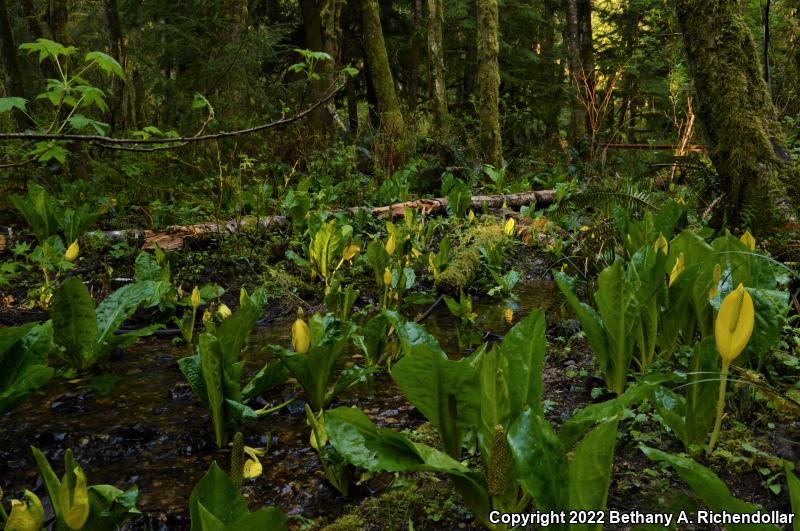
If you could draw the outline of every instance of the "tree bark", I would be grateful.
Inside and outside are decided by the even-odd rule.
[[[594,64],[594,57],[591,6],[591,0],[577,0],[580,56],[580,64],[584,81],[584,89],[587,94],[595,95],[596,85],[596,80]],[[592,127],[588,112],[585,113],[586,129],[590,130]]]
[[[463,110],[472,114],[473,110],[470,104],[470,99],[477,89],[477,81],[476,77],[477,69],[477,58],[478,54],[477,49],[478,44],[477,27],[477,0],[468,0],[468,13],[469,25],[466,32],[466,45],[460,101],[460,105]]]
[[[480,136],[484,162],[492,165],[496,168],[502,167],[503,161],[501,134],[499,118],[499,92],[500,78],[498,58],[499,54],[499,44],[498,31],[499,17],[497,0],[477,0],[478,56],[478,80],[480,96],[479,112]]]
[[[422,11],[423,9],[422,0],[414,0],[413,17],[413,33],[411,37],[409,65],[409,75],[407,101],[407,105],[412,112],[416,110],[418,101],[419,85],[419,66],[422,43],[421,35],[423,26],[422,19]]]
[[[362,27],[366,54],[376,99],[377,109],[381,122],[381,128],[391,138],[400,139],[405,133],[405,125],[396,93],[394,83],[383,36],[378,0],[362,0]]]
[[[104,0],[104,11],[110,44],[111,54],[122,66],[123,71],[127,71],[127,52],[118,11],[117,0]],[[110,111],[111,115],[110,123],[113,129],[118,127],[126,128],[130,114],[130,100],[128,93],[126,80],[114,77],[112,82]]]
[[[21,0],[19,3],[23,15],[32,41],[38,38],[42,37],[43,32],[40,23],[40,19],[35,10],[32,0]]]
[[[583,90],[582,81],[581,51],[578,0],[565,0],[565,6],[567,22],[566,30],[567,52],[571,85],[575,91],[576,97],[572,98],[569,129],[569,140],[572,145],[576,145],[585,134],[585,126],[587,118],[587,114],[576,95]]]
[[[300,4],[304,34],[304,45],[306,49],[314,51],[324,51],[322,19],[321,12],[323,0],[300,0]],[[309,119],[314,132],[323,134],[331,129],[332,123],[331,117],[325,108],[320,107],[313,112]],[[323,96],[326,86],[324,76],[320,79],[312,82],[312,98],[316,100]],[[319,67],[325,67],[321,63]]]
[[[448,110],[445,71],[445,63],[443,39],[443,17],[442,0],[428,0],[428,33],[427,38],[431,85],[431,104],[434,121],[434,128],[440,137],[445,134],[447,114]]]
[[[69,14],[68,7],[68,0],[49,0],[47,12],[47,23],[52,39],[64,45],[71,44],[71,40],[67,31],[67,26]]]
[[[788,199],[787,184],[795,194],[797,187],[794,169],[789,166],[782,133],[763,76],[755,41],[736,3],[725,0],[677,0],[676,7],[694,87],[697,115],[705,131],[712,161],[719,175],[720,187],[725,196],[721,202],[731,224],[748,224],[757,220],[762,230],[782,218],[793,218],[795,212]]]
[[[26,97],[24,86],[16,52],[16,47],[5,0],[0,0],[0,53],[2,53],[2,62],[5,75],[5,85],[7,96]],[[26,129],[30,128],[34,125],[30,119],[25,113],[15,110],[13,115],[15,121],[20,129]]]

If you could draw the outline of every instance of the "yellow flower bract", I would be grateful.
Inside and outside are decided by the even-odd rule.
[[[736,289],[726,296],[721,305],[715,324],[715,337],[717,348],[723,360],[730,362],[739,356],[747,345],[753,333],[755,321],[754,305],[750,295],[741,283]]]

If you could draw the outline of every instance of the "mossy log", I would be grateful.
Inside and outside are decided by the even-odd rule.
[[[457,295],[468,287],[477,277],[482,267],[480,249],[484,247],[490,247],[500,243],[507,238],[500,224],[480,225],[468,231],[464,243],[457,251],[437,280],[436,287],[440,292],[452,295]]]
[[[238,220],[216,223],[204,223],[184,226],[180,225],[170,226],[160,231],[137,229],[113,231],[98,231],[89,234],[93,236],[102,236],[113,242],[130,240],[142,242],[144,249],[152,249],[156,243],[164,250],[173,250],[182,247],[184,240],[212,234],[219,234],[243,232],[258,227],[264,230],[284,228],[290,226],[290,220],[285,216],[270,216],[260,218],[248,217]],[[495,209],[503,207],[516,208],[534,203],[541,206],[551,205],[555,199],[555,190],[542,190],[505,195],[475,196],[471,197],[471,206],[472,210]],[[406,209],[417,209],[426,215],[446,215],[449,202],[447,198],[436,198],[403,202],[385,206],[366,209],[375,217],[390,217],[394,219],[402,218]],[[331,213],[341,213],[355,215],[364,207],[333,210]]]

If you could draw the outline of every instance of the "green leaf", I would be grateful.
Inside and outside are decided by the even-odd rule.
[[[192,531],[205,531],[206,527],[202,523],[205,519],[201,518],[200,505],[204,507],[207,512],[224,525],[232,524],[249,514],[249,510],[246,502],[230,478],[213,462],[208,472],[193,489],[189,501]]]
[[[793,524],[793,531],[800,531],[800,519],[796,516],[800,514],[800,481],[794,472],[794,465],[787,461],[784,464],[784,471],[786,476],[792,510],[795,516]]]
[[[103,350],[103,344],[109,342],[116,331],[127,319],[131,317],[142,303],[151,299],[159,284],[153,281],[144,281],[127,285],[115,291],[102,301],[97,308],[97,325],[99,332],[98,342]]]
[[[43,62],[47,58],[57,60],[59,56],[64,56],[68,57],[77,53],[77,48],[70,46],[66,46],[48,39],[39,38],[33,43],[24,43],[19,46],[19,49],[26,50],[29,54],[39,52],[39,63]]]
[[[601,365],[606,364],[601,360],[606,360],[609,355],[608,345],[604,328],[604,324],[598,313],[590,306],[578,300],[573,290],[573,279],[561,272],[556,272],[554,276],[557,284],[560,289],[565,296],[570,306],[577,316],[591,346]]]
[[[53,321],[53,329],[56,343],[64,349],[62,356],[71,366],[83,370],[88,369],[95,360],[99,334],[94,302],[85,286],[78,277],[70,277],[56,291],[53,297],[50,313]]]
[[[553,431],[550,423],[535,413],[531,409],[527,409],[515,420],[508,432],[508,440],[515,466],[516,474],[521,487],[533,500],[535,508],[542,511],[569,509],[568,472],[568,464],[565,448]]]
[[[209,407],[209,401],[204,378],[202,373],[200,356],[196,355],[178,360],[178,365],[180,370],[193,392],[206,407]]]
[[[309,249],[309,256],[311,263],[312,279],[316,273],[327,282],[329,275],[331,266],[335,264],[339,247],[342,242],[342,235],[337,225],[336,220],[331,220],[318,231],[314,234]]]
[[[605,510],[611,478],[612,467],[617,434],[617,418],[601,424],[587,435],[576,448],[569,466],[569,510],[601,511]],[[601,524],[587,525],[580,525],[572,524],[570,530],[589,529],[602,529]]]
[[[224,446],[227,436],[225,428],[224,404],[225,394],[223,388],[223,356],[217,338],[207,332],[200,335],[197,348],[200,356],[200,366],[208,401],[207,405],[210,411],[210,415],[214,428],[216,445],[220,448]]]
[[[462,430],[477,425],[480,412],[480,395],[475,391],[479,388],[478,373],[468,358],[453,362],[447,358],[435,340],[417,323],[407,322],[401,325],[395,325],[404,351],[406,355],[392,367],[392,377],[408,400],[436,427],[442,438],[445,450],[452,456],[459,456],[463,434]]]
[[[67,121],[73,129],[80,130],[88,126],[93,127],[98,135],[106,135],[110,129],[110,125],[106,123],[90,119],[80,114],[73,114]]]
[[[64,525],[61,511],[60,500],[59,494],[61,483],[44,454],[37,448],[31,445],[31,450],[34,456],[40,474],[48,492],[53,509],[57,519],[60,525]]]
[[[308,321],[311,334],[311,345],[304,355],[275,346],[273,348],[279,355],[286,366],[302,386],[314,411],[321,411],[332,396],[327,393],[327,388],[332,379],[337,361],[346,345],[352,330],[351,326],[345,327],[342,322],[330,315],[323,316],[316,314]]]
[[[401,472],[406,471],[423,471],[438,472],[464,479],[474,489],[488,496],[483,478],[446,454],[423,444],[411,442],[404,436],[386,428],[378,428],[357,408],[338,407],[325,413],[325,426],[330,441],[334,448],[351,463],[371,471]]]
[[[634,291],[624,272],[622,261],[617,259],[612,266],[602,271],[598,276],[598,289],[594,296],[605,330],[608,349],[608,358],[599,360],[609,388],[618,395],[624,392],[636,337],[636,327],[638,323],[637,306]]]
[[[252,377],[242,390],[242,398],[245,403],[255,397],[285,382],[288,375],[288,371],[282,362],[278,361],[277,362],[267,363]]]
[[[110,74],[112,74],[124,80],[125,78],[124,72],[122,66],[111,56],[99,51],[93,51],[86,54],[85,59],[85,63],[94,62],[104,71]]]
[[[540,415],[544,414],[542,402],[543,391],[542,374],[546,349],[545,328],[545,319],[543,310],[535,310],[511,329],[504,338],[499,348],[501,355],[507,359],[507,364],[510,370],[507,372],[508,388],[513,391],[510,395],[510,419],[514,419],[527,407],[532,408],[535,413]]]
[[[706,467],[689,458],[671,454],[640,444],[639,448],[650,459],[657,462],[663,461],[669,464],[681,477],[711,511],[725,511],[733,513],[754,513],[760,510],[759,506],[743,502],[733,497],[725,484],[716,474]],[[773,531],[779,529],[775,526],[753,524],[743,525],[731,525],[725,527],[729,529],[766,530]]]
[[[5,97],[0,99],[0,113],[8,112],[13,109],[17,109],[21,111],[26,111],[27,100],[23,98],[19,97]]]

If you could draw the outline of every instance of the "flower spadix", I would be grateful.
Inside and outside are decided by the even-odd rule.
[[[726,296],[721,305],[715,324],[715,337],[717,348],[723,360],[730,362],[739,356],[746,346],[752,335],[755,322],[755,316],[752,298],[741,282],[736,289]]]
[[[298,307],[297,318],[292,326],[292,330],[291,339],[294,350],[298,353],[305,353],[309,350],[311,338],[310,337],[310,330],[308,324],[303,319],[303,309]]]

